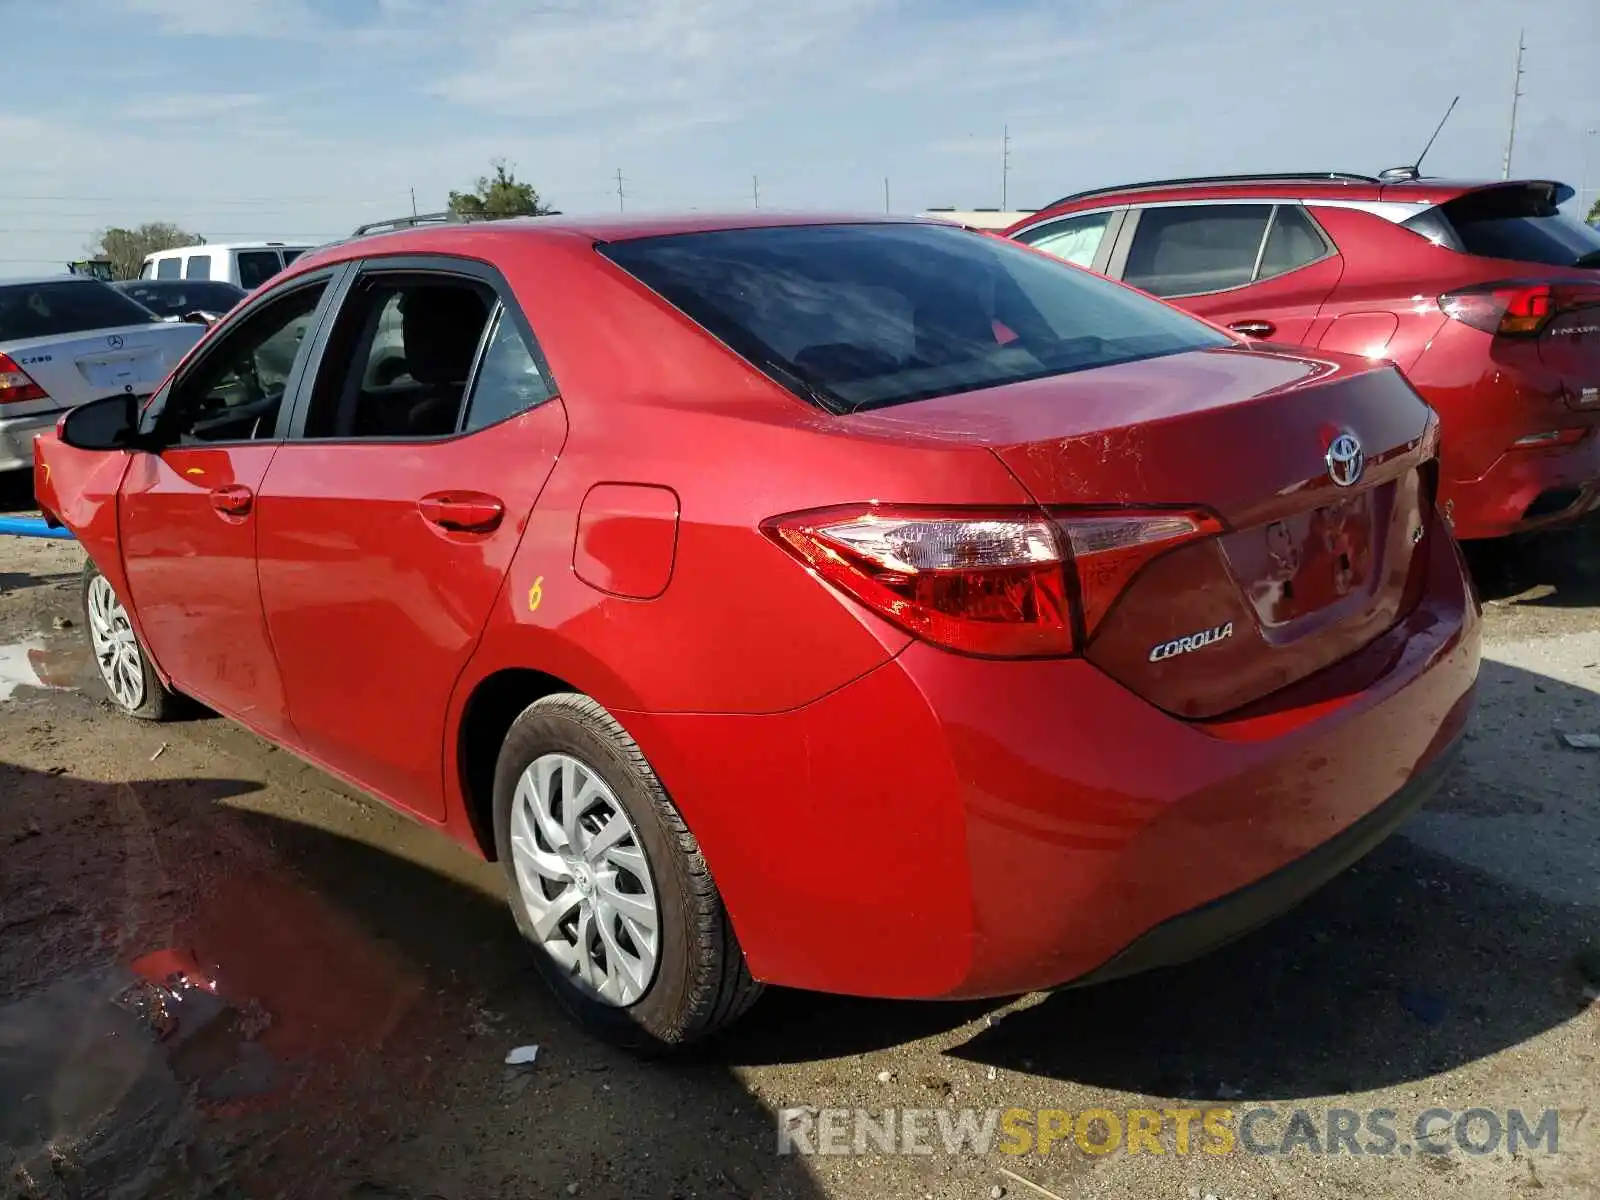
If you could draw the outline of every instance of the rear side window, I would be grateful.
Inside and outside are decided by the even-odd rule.
[[[282,251],[282,260],[285,267],[295,261],[304,251],[300,249],[292,249]]]
[[[1123,275],[1124,281],[1159,296],[1181,296],[1215,292],[1249,284],[1252,279],[1273,206],[1264,204],[1207,204],[1148,208],[1141,211]]]
[[[189,255],[185,266],[184,277],[189,280],[210,280],[210,253]]]
[[[177,279],[181,277],[181,260],[176,256],[160,259],[157,264],[156,278],[163,279]]]
[[[1233,345],[1232,341],[1189,316],[1103,279],[1031,253],[1010,242],[945,225],[887,223],[769,227],[645,238],[602,245],[598,249],[758,368],[805,399],[836,413],[868,409],[1185,351]]]
[[[267,250],[263,251],[237,251],[237,262],[240,285],[248,291],[254,290],[280,270],[280,260],[276,251]]]
[[[1548,186],[1514,186],[1501,188],[1488,188],[1466,194],[1405,223],[1428,236],[1419,226],[1424,218],[1442,219],[1454,234],[1454,247],[1472,255],[1554,266],[1600,266],[1600,231],[1559,209]]]
[[[1280,205],[1274,211],[1255,281],[1287,273],[1316,261],[1327,253],[1328,245],[1318,227],[1302,208],[1295,205]]]
[[[0,342],[30,338],[73,334],[101,329],[159,322],[158,316],[105,283],[83,279],[20,285],[0,286]]]

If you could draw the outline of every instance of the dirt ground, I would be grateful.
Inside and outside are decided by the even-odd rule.
[[[504,910],[496,871],[213,716],[155,728],[119,718],[102,699],[82,644],[78,549],[71,543],[0,537],[0,1197],[703,1197],[778,1200],[1088,1196],[1197,1198],[1600,1196],[1600,827],[1600,753],[1568,747],[1560,733],[1600,732],[1600,528],[1478,559],[1489,633],[1482,702],[1464,758],[1444,792],[1401,833],[1294,913],[1203,962],[1120,984],[986,1005],[883,1004],[771,990],[738,1028],[693,1061],[645,1065],[598,1046],[570,1028],[541,989]],[[778,1156],[777,1113],[784,1108],[1164,1108],[1397,1109],[1403,1122],[1426,1108],[1560,1111],[1560,1151],[1412,1156],[1139,1154]],[[507,1051],[537,1043],[532,1067],[506,1068]],[[178,971],[199,985],[155,987]]]

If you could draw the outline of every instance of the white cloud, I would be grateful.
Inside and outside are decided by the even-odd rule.
[[[155,122],[179,121],[188,122],[207,119],[234,119],[242,110],[255,108],[264,104],[267,97],[258,93],[229,93],[176,92],[146,97],[135,97],[126,104],[119,115],[127,120]]]

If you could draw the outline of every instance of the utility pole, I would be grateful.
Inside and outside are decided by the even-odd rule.
[[[885,214],[890,214],[890,189],[889,176],[884,176],[884,210]]]
[[[616,173],[616,177],[617,185],[616,190],[619,203],[619,213],[624,211],[624,198],[623,171],[619,166]]]
[[[755,209],[759,210],[759,181],[758,176],[752,175],[753,200]]]
[[[1579,219],[1587,221],[1591,203],[1588,199],[1590,175],[1590,163],[1591,151],[1597,131],[1595,127],[1586,130],[1586,136],[1584,146],[1582,185],[1579,197]]]
[[[1004,125],[1003,129],[1002,150],[1002,184],[1001,211],[1008,211],[1009,141],[1010,143],[1008,125]]]
[[[1508,137],[1502,171],[1502,179],[1507,181],[1510,177],[1516,127],[1518,102],[1521,95],[1520,85],[1523,74],[1522,61],[1525,48],[1524,39],[1524,31],[1519,30],[1519,40],[1515,64],[1514,85]]]

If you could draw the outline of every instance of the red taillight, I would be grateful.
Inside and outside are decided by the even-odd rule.
[[[1045,657],[1072,654],[1089,636],[1140,566],[1183,543],[1221,530],[1216,517],[1197,512],[1064,511],[1048,514],[1041,510],[942,510],[880,506],[853,506],[776,518],[764,523],[765,532],[824,579],[886,619],[924,640],[964,653],[994,657]]]
[[[48,399],[48,394],[7,354],[0,352],[0,404]]]
[[[1553,318],[1566,311],[1600,302],[1600,293],[1593,286],[1571,281],[1504,281],[1456,290],[1438,297],[1440,308],[1449,317],[1490,334],[1511,337],[1533,337],[1543,331]]]

